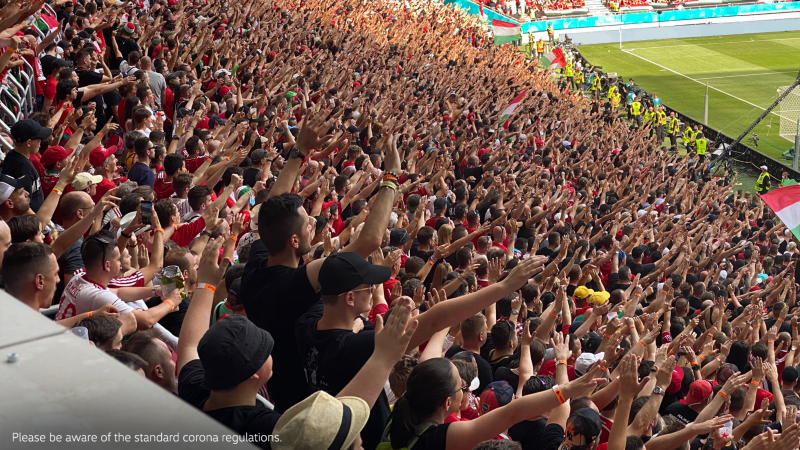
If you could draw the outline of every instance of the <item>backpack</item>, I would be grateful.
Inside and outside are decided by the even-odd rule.
[[[423,431],[415,435],[414,439],[411,441],[407,447],[403,447],[399,449],[394,449],[391,444],[390,440],[389,429],[391,425],[392,421],[390,420],[386,427],[384,431],[383,436],[381,441],[376,448],[376,450],[411,450],[418,440],[421,435],[431,428],[437,426],[431,422],[425,422],[419,425],[417,429],[424,427]]]

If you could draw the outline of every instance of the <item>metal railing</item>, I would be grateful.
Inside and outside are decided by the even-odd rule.
[[[33,67],[23,58],[23,65],[7,72],[6,79],[9,85],[0,87],[0,130],[10,134],[10,128],[18,121],[29,117],[34,111],[36,103],[36,85],[37,77]],[[0,139],[0,145],[3,151],[7,152],[13,149],[12,145],[4,139]],[[47,35],[34,25],[32,28],[37,32],[42,40]],[[43,6],[53,12],[52,8],[47,4]]]

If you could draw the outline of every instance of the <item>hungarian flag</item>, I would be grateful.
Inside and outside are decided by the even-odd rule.
[[[492,23],[494,38],[494,44],[499,45],[521,39],[521,30],[520,25],[495,19],[492,19]]]
[[[479,17],[481,17],[481,19],[484,15],[483,2],[481,1],[478,2],[479,8]]]
[[[527,91],[523,91],[523,92],[514,98],[506,109],[502,112],[500,120],[504,129],[507,129],[510,117],[515,111],[522,101]]]
[[[543,67],[551,69],[557,67],[561,68],[565,67],[566,63],[565,57],[563,53],[562,49],[557,47],[553,49],[553,51],[544,55],[541,62]]]
[[[800,239],[800,185],[790,185],[772,191],[760,196],[763,201],[771,208],[786,227],[790,229],[794,236]]]

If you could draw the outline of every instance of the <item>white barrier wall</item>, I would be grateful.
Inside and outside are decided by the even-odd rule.
[[[0,449],[54,450],[71,449],[89,450],[126,449],[228,449],[247,450],[257,448],[248,443],[233,443],[239,436],[182,400],[132,371],[64,328],[47,319],[4,292],[0,291],[0,415]],[[163,440],[153,442],[151,436]]]

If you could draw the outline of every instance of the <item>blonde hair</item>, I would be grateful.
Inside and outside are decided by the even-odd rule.
[[[437,232],[438,238],[438,245],[447,245],[451,243],[452,234],[454,226],[447,224],[441,226]]]

